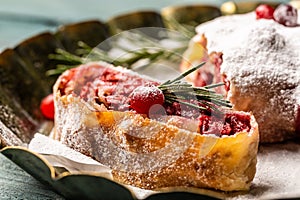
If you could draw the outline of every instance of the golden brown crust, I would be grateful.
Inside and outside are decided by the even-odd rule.
[[[245,190],[249,188],[251,181],[254,177],[255,172],[258,135],[257,125],[250,137],[247,133],[240,133],[233,137],[221,138],[214,138],[207,137],[197,134],[195,134],[191,145],[175,162],[158,170],[144,173],[131,173],[118,171],[114,171],[114,178],[119,181],[128,184],[144,188],[151,189],[173,186],[187,186],[213,188],[226,191],[239,190]],[[179,134],[193,134],[191,133],[183,133],[179,131]]]
[[[138,114],[127,112],[100,110],[71,94],[61,95],[59,88],[61,79],[59,78],[54,87],[55,102],[55,131],[54,138],[82,153],[92,157],[113,170],[114,179],[122,183],[148,189],[152,189],[175,186],[186,186],[208,188],[226,191],[248,190],[256,171],[256,159],[259,139],[258,126],[253,116],[251,114],[251,128],[249,132],[241,132],[231,136],[218,137],[211,135],[202,135],[196,132],[197,122],[176,116],[169,116],[159,119],[150,119]]]
[[[56,103],[60,110],[55,120],[64,120],[63,123],[56,123],[56,139],[81,152],[96,159],[112,168],[114,179],[122,183],[148,189],[152,189],[171,186],[187,186],[211,188],[225,191],[242,190],[248,190],[254,177],[256,168],[256,159],[258,143],[258,128],[253,116],[251,122],[251,129],[250,133],[242,132],[233,136],[225,137],[204,136],[197,133],[181,129],[173,125],[152,120],[139,115],[126,112],[117,112],[113,111],[103,112],[94,112],[88,109],[83,102],[72,97],[68,98],[68,102],[62,103],[61,98],[57,96]],[[100,137],[104,135],[116,146],[112,147],[105,143],[105,137]],[[140,155],[153,154],[148,157],[130,157],[134,152]],[[147,137],[138,133],[148,133],[153,136]],[[165,162],[168,156],[171,157],[168,162]],[[176,152],[175,147],[182,149]],[[160,154],[161,149],[166,151]],[[159,130],[156,134],[154,130]],[[153,130],[150,134],[149,130]]]

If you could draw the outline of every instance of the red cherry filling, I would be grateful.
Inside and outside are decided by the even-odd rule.
[[[225,91],[228,92],[230,89],[230,82],[227,77],[226,75],[222,75],[222,80],[224,84]]]
[[[297,9],[290,5],[286,4],[282,4],[278,6],[274,12],[274,17],[275,21],[276,21],[281,24],[285,26],[291,27],[296,26],[297,26],[297,22],[298,18]]]
[[[212,109],[208,106],[208,102],[204,103],[201,103],[191,97],[191,99],[186,99],[187,104],[176,102],[171,103],[165,100],[164,92],[158,88],[159,83],[136,76],[129,73],[124,73],[113,69],[94,66],[84,66],[74,70],[62,77],[63,84],[60,88],[62,94],[71,94],[79,97],[84,100],[103,105],[109,110],[122,111],[126,111],[130,110],[140,114],[144,114],[148,117],[159,117],[162,115],[175,115],[194,120],[199,120],[199,124],[198,129],[201,134],[214,134],[218,136],[227,135],[232,135],[243,130],[250,130],[250,117],[246,114],[239,114],[232,112],[224,111],[227,113],[215,115]],[[208,107],[204,110],[189,106],[189,103],[197,104],[201,107]],[[81,76],[87,72],[90,72],[85,76]],[[74,80],[77,80],[76,84],[74,84]]]
[[[149,113],[150,108],[151,108],[151,112],[156,112],[155,108],[162,108],[159,106],[157,107],[153,105],[159,104],[157,105],[163,105],[164,101],[164,95],[162,91],[158,88],[155,86],[139,86],[130,94],[129,98],[130,108],[134,109],[137,113],[144,114],[148,115]]]
[[[256,19],[273,19],[274,8],[269,5],[265,4],[262,4],[258,6],[255,11],[256,15]]]
[[[201,134],[213,134],[218,136],[227,135],[233,135],[238,132],[244,131],[248,132],[251,128],[250,123],[250,115],[230,112],[221,116],[219,115],[214,116],[202,115],[199,118],[198,132]]]

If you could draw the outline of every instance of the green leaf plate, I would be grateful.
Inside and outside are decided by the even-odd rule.
[[[13,146],[15,147],[6,147],[1,150],[1,153],[11,160],[39,181],[51,187],[60,194],[68,199],[103,199],[107,200],[112,199],[121,199],[128,200],[137,199],[135,193],[132,189],[108,179],[96,173],[90,173],[86,174],[82,173],[72,173],[60,168],[54,167],[41,155],[27,149],[28,148]],[[195,199],[193,198],[202,199],[216,199],[212,196],[221,196],[218,192],[202,189],[194,189],[196,193],[185,191],[187,189],[173,188],[167,188],[146,198],[155,200],[158,199]]]

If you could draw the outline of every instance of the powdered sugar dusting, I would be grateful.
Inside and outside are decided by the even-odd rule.
[[[243,190],[248,188],[255,172],[258,137],[257,125],[253,118],[251,121],[251,129],[249,133],[241,132],[233,137],[224,137],[224,138],[205,136],[181,128],[176,125],[150,119],[140,115],[130,112],[108,111],[97,111],[84,99],[71,93],[61,95],[60,78],[54,87],[55,99],[55,125],[54,138],[74,149],[84,154],[92,157],[106,166],[110,167],[113,171],[114,180],[143,188],[154,189],[169,186],[179,186],[212,187],[218,189],[227,191],[236,190]],[[238,154],[233,153],[233,148],[240,149]],[[229,165],[233,157],[237,157],[236,161]],[[114,80],[113,74],[108,73],[107,76]],[[147,97],[150,91],[146,90]]]
[[[231,84],[231,89],[229,92],[229,98],[233,101],[235,108],[253,112],[260,126],[261,141],[280,141],[292,137],[295,131],[295,124],[299,102],[299,95],[296,91],[300,84],[300,26],[296,27],[286,27],[272,20],[266,20],[264,19],[256,20],[254,12],[247,14],[221,17],[217,19],[199,26],[196,31],[199,33],[204,33],[208,39],[208,47],[209,51],[219,51],[223,52],[223,63],[221,67],[221,72],[226,75]]]

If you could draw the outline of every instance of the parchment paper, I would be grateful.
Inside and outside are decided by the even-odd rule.
[[[129,186],[126,186],[135,194],[138,199],[143,199],[151,194],[159,192],[178,191],[188,191],[212,196],[224,199],[273,199],[296,198],[300,198],[300,141],[290,141],[284,143],[276,144],[260,145],[258,156],[257,171],[251,187],[250,191],[245,193],[225,193],[211,190],[191,188],[167,188],[156,191],[145,190]],[[29,145],[29,149],[39,153],[50,155],[58,155],[67,158],[61,163],[57,162],[61,159],[57,159],[53,164],[53,159],[47,160],[54,165],[58,165],[59,164],[67,168],[73,166],[76,161],[77,170],[85,173],[89,171],[102,170],[104,176],[109,177],[110,170],[94,160],[67,147],[57,141],[55,141],[46,136],[37,133]]]

